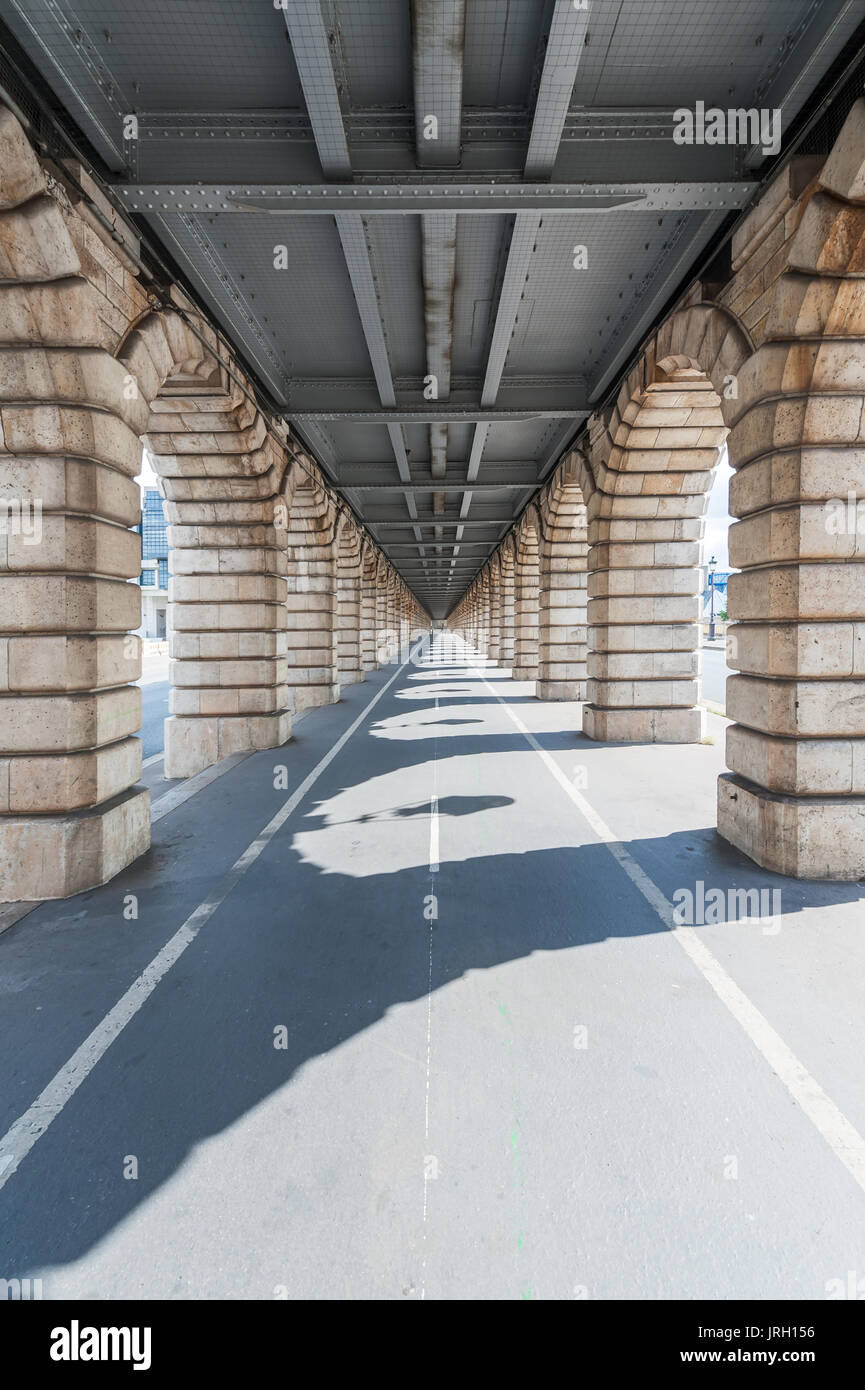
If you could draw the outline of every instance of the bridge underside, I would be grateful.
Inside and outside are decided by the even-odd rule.
[[[0,593],[0,902],[67,896],[106,881],[148,849],[151,805],[141,773],[138,523],[142,447],[161,481],[170,540],[171,717],[165,723],[165,775],[188,779],[234,755],[285,745],[297,714],[332,701],[442,622],[547,699],[579,702],[573,730],[599,743],[701,743],[701,549],[709,491],[725,448],[733,468],[726,755],[716,808],[719,833],[761,866],[799,878],[859,879],[865,872],[865,526],[856,502],[864,490],[865,110],[857,32],[864,4],[755,3],[719,27],[698,5],[671,31],[667,5],[642,3],[618,26],[613,4],[551,0],[507,6],[296,0],[238,18],[236,5],[217,3],[205,30],[194,6],[94,5],[79,29],[29,0],[4,0],[0,132],[0,487],[5,508]]]

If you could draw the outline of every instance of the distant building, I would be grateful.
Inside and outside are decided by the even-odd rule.
[[[702,589],[703,611],[704,618],[708,619],[710,613],[712,593],[714,590],[714,611],[717,618],[721,610],[726,610],[727,604],[727,588],[730,575],[733,571],[720,571],[716,569],[711,576],[706,566],[702,566],[703,585]]]
[[[142,567],[139,580],[142,590],[142,624],[139,630],[141,636],[148,639],[163,640],[167,639],[168,560],[169,549],[161,495],[156,488],[147,488],[143,493],[142,521],[137,528],[142,538]]]

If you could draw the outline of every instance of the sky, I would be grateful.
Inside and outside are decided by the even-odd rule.
[[[155,488],[158,486],[157,477],[152,468],[149,456],[146,450],[142,450],[142,468],[140,473],[136,479],[142,491],[142,495],[147,488]]]
[[[712,555],[716,557],[718,571],[729,571],[728,532],[733,519],[728,512],[728,497],[729,481],[734,471],[730,466],[726,447],[725,446],[716,474],[707,509],[705,533],[703,544],[703,560],[705,564]]]

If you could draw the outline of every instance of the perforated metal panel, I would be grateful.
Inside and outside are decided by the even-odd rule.
[[[708,197],[693,210],[675,209],[675,192],[662,194],[659,211],[549,212],[523,197],[512,215],[444,206],[440,215],[351,210],[353,179],[398,198],[400,187],[477,184],[560,184],[711,185],[752,178],[763,155],[731,147],[679,146],[672,141],[672,113],[678,106],[780,104],[785,128],[865,15],[863,0],[590,0],[586,18],[562,0],[465,0],[428,0],[401,0],[228,0],[0,0],[0,16],[116,181],[192,190],[179,211],[167,194],[143,200],[143,226],[174,260],[276,404],[303,417],[304,436],[336,481],[350,490],[352,471],[364,467],[389,480],[428,479],[431,467],[430,424],[401,422],[399,410],[422,405],[423,379],[435,361],[448,404],[461,409],[556,404],[556,418],[476,424],[464,418],[435,428],[439,462],[445,437],[448,478],[466,469],[467,494],[447,492],[438,524],[464,516],[469,539],[494,541],[525,494],[469,489],[508,464],[548,471],[599,391],[607,390],[656,313],[718,231],[726,214]],[[346,195],[345,214],[272,215],[269,210],[202,213],[197,187],[235,184],[332,191],[335,182]],[[348,491],[363,516],[385,515],[401,525],[376,531],[383,546],[415,537],[412,513],[432,516],[432,496]],[[431,101],[442,120],[442,148],[419,150],[418,116]],[[321,418],[325,411],[377,411],[376,421]],[[823,121],[807,147],[822,151],[838,123]],[[140,140],[123,142],[123,115],[140,115]],[[452,295],[450,251],[435,244],[457,223]],[[379,418],[383,404],[395,412],[389,425]]]

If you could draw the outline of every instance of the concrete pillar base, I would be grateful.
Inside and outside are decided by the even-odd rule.
[[[190,777],[235,753],[278,747],[288,741],[291,735],[291,715],[287,710],[272,714],[256,716],[189,717],[172,716],[165,720],[165,752],[164,775],[169,779]]]
[[[0,822],[0,903],[65,898],[104,884],[150,848],[150,793],[146,789],[131,787],[103,804],[57,816],[4,817]]]
[[[680,708],[641,708],[605,709],[586,703],[583,708],[583,733],[592,740],[608,742],[671,743],[699,743],[704,736],[704,711],[702,707]]]
[[[528,681],[537,682],[537,668],[523,666],[513,665],[511,672],[512,679],[516,681]]]
[[[581,701],[585,699],[586,691],[586,681],[575,680],[536,680],[536,695],[538,699],[550,701]]]
[[[793,797],[774,794],[729,773],[718,778],[718,833],[762,867],[787,876],[803,879],[855,881],[865,877],[865,798],[848,796],[831,797]]]

